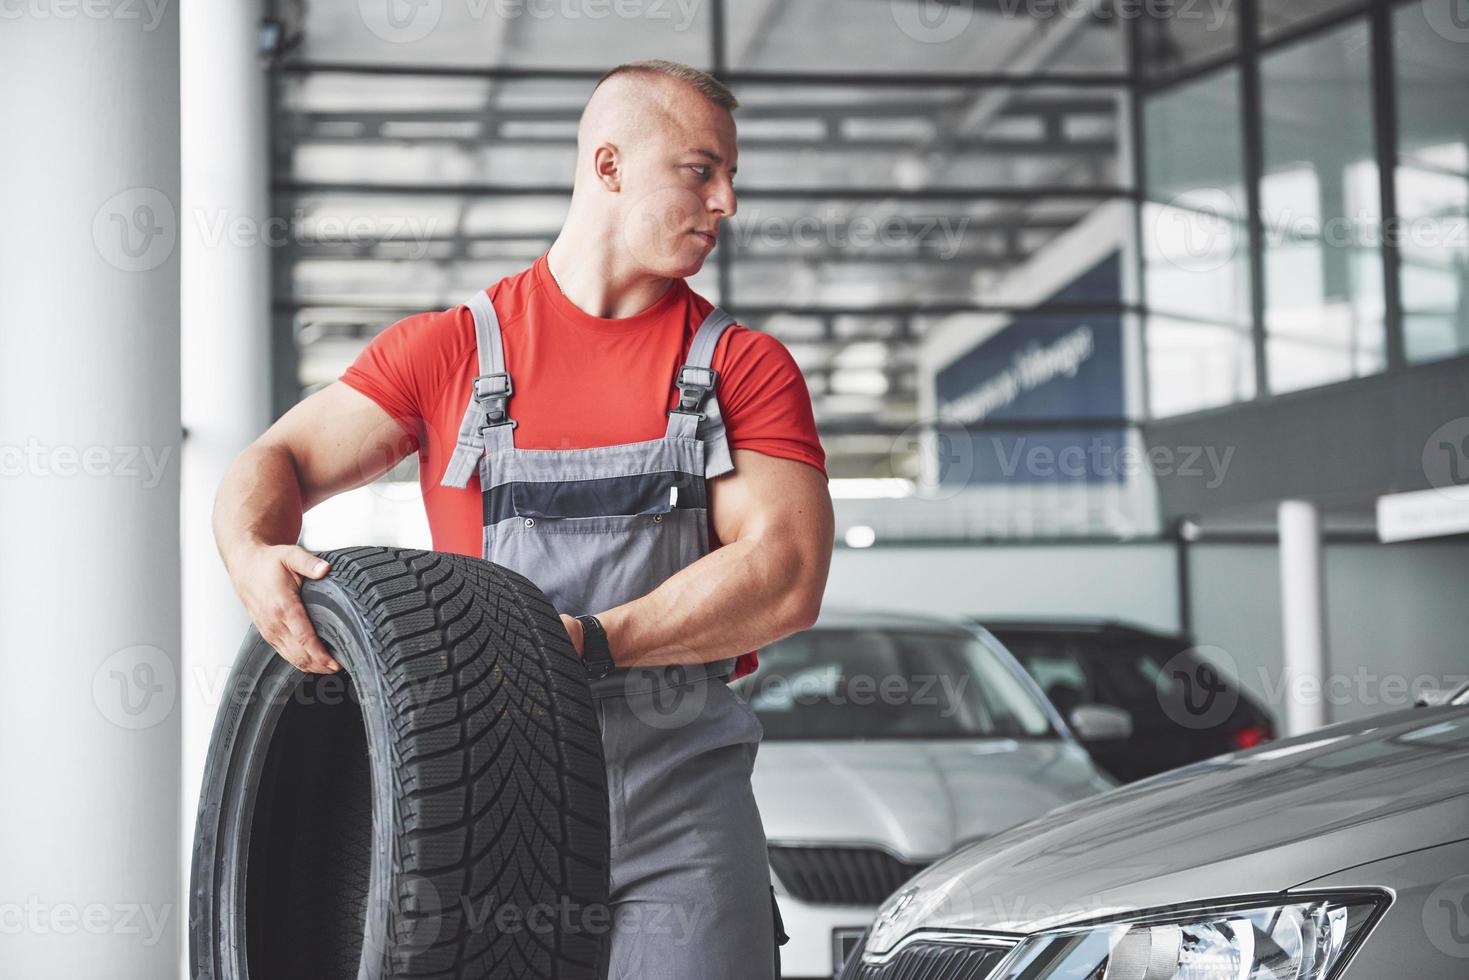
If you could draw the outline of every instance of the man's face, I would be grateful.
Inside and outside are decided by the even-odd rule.
[[[735,214],[736,202],[733,184],[737,153],[734,121],[729,112],[692,91],[671,103],[677,110],[664,117],[665,125],[629,149],[622,162],[623,240],[633,258],[652,276],[684,278],[697,273],[715,246],[722,220]]]

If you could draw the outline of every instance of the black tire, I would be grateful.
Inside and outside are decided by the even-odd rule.
[[[301,590],[312,623],[344,671],[332,676],[304,675],[274,653],[253,629],[247,635],[216,721],[196,823],[190,915],[191,975],[198,980],[456,980],[472,978],[593,978],[599,975],[606,932],[609,858],[608,801],[599,728],[585,675],[554,608],[530,581],[495,564],[459,556],[390,548],[355,548],[326,553],[332,572]]]

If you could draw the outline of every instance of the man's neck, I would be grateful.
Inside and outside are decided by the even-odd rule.
[[[552,276],[568,300],[588,315],[607,318],[622,318],[632,316],[653,306],[673,284],[673,279],[651,276],[634,268],[617,254],[620,237],[615,229],[596,232],[578,229],[568,222],[551,246],[547,257]]]

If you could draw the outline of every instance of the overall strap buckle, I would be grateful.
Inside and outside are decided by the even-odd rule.
[[[485,418],[484,428],[508,424],[513,427],[517,424],[508,416],[508,399],[513,393],[513,386],[509,373],[499,372],[477,376],[473,383],[473,396],[484,412]]]
[[[693,416],[701,421],[707,416],[701,410],[704,401],[714,389],[718,374],[713,368],[684,365],[680,370],[676,384],[679,391],[679,405],[671,411]]]

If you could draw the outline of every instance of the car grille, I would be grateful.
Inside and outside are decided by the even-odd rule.
[[[1010,951],[1008,947],[977,946],[949,941],[919,940],[902,946],[889,960],[880,964],[863,963],[862,958],[865,941],[849,958],[840,976],[840,980],[985,980],[995,969]]]
[[[769,848],[770,864],[777,878],[794,898],[816,904],[877,905],[926,866],[927,862],[909,863],[877,848],[784,846],[774,845]]]

